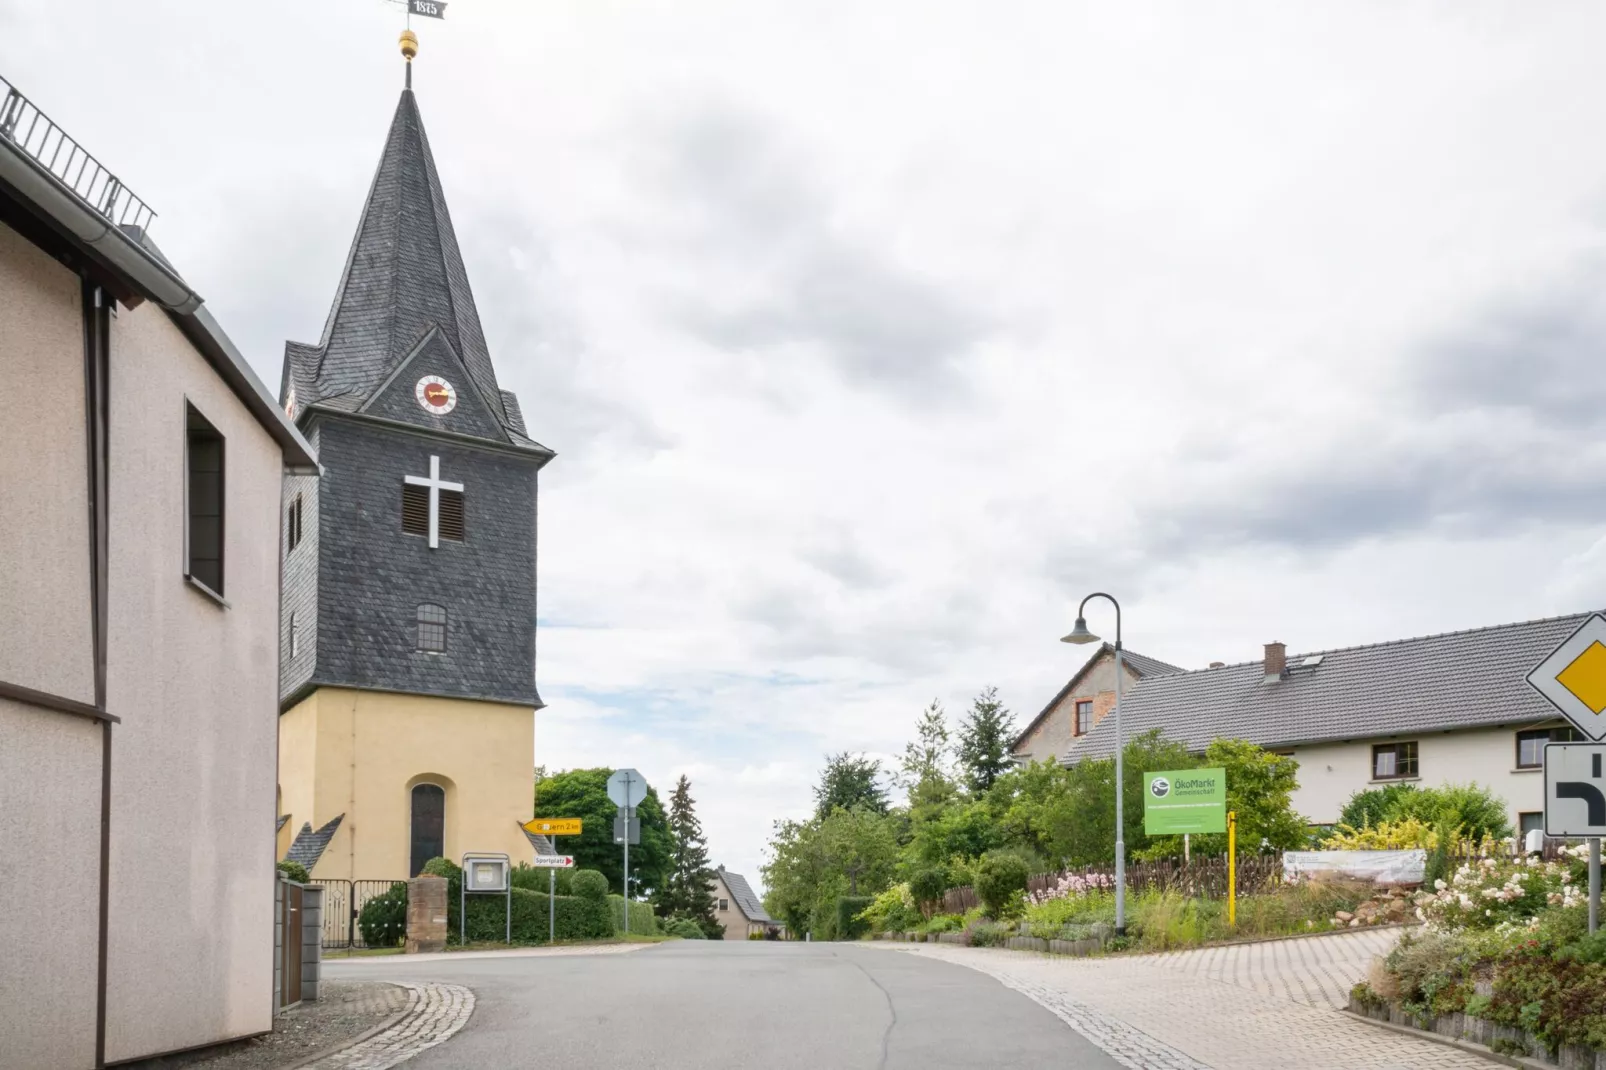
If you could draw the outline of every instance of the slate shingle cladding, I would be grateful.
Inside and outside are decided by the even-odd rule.
[[[324,466],[319,515],[317,663],[309,683],[540,704],[534,680],[537,467],[530,458],[340,418],[321,419],[321,458]],[[404,476],[429,474],[431,455],[440,457],[441,478],[464,484],[465,540],[444,539],[431,551],[426,538],[402,533],[401,501]],[[422,603],[441,605],[448,613],[446,652],[433,654],[416,650],[417,607]]]
[[[303,542],[285,557],[281,625],[281,701],[287,707],[321,684],[540,705],[535,683],[537,473],[553,453],[527,437],[517,398],[499,388],[413,92],[402,93],[320,343],[287,343],[280,403],[294,395],[296,420],[320,448],[322,481],[286,479],[285,504],[303,495]],[[465,540],[442,539],[433,551],[424,537],[402,534],[401,508],[403,477],[429,475],[431,455],[439,457],[441,478],[464,484]],[[417,651],[417,609],[422,602],[443,606],[448,612],[447,649],[440,654]],[[450,382],[458,399],[449,415],[428,412],[416,401],[415,385],[428,374]],[[291,613],[299,625],[297,655],[288,653]]]

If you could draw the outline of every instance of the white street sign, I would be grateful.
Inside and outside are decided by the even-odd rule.
[[[643,776],[635,769],[619,769],[611,775],[607,788],[609,797],[618,807],[636,807],[645,797],[647,784]]]
[[[574,864],[574,856],[552,855],[536,855],[531,865],[536,868],[572,868]]]
[[[1597,614],[1591,617],[1528,675],[1527,681],[1588,738],[1594,740],[1606,740],[1606,619]]]
[[[1572,837],[1606,837],[1606,743],[1551,743],[1544,748],[1545,803],[1544,816],[1546,835]]]

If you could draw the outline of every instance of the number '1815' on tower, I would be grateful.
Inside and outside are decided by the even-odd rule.
[[[532,812],[533,712],[542,706],[535,683],[537,481],[552,452],[529,437],[516,398],[498,383],[414,93],[409,82],[401,95],[321,338],[316,344],[287,343],[280,402],[319,451],[324,477],[285,479],[279,745],[279,854],[304,863],[316,878],[395,879],[413,876],[430,857],[476,851],[533,854],[520,825]],[[409,65],[417,41],[404,35]]]

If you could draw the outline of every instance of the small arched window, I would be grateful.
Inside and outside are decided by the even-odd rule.
[[[445,652],[447,648],[447,612],[445,608],[435,604],[425,603],[417,606],[417,631],[416,650],[428,652]]]
[[[410,876],[417,876],[430,859],[444,856],[444,827],[445,793],[443,788],[435,784],[423,783],[413,787],[411,794]]]

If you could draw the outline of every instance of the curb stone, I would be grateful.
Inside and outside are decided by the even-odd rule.
[[[1481,1044],[1370,1017],[1345,1009],[1342,1013],[1351,1017],[1386,1030],[1454,1048],[1521,1070],[1556,1070],[1556,1065],[1528,1058],[1498,1053]]]
[[[475,998],[471,990],[463,986],[428,982],[422,983],[396,982],[397,986],[409,991],[411,997],[407,1009],[347,1045],[299,1064],[296,1070],[388,1070],[441,1043],[457,1033],[467,1022],[474,1010]]]
[[[418,1001],[417,992],[409,992],[409,1002],[405,1007],[392,1016],[349,1040],[325,1049],[285,1069],[286,1070],[305,1070],[324,1059],[362,1043],[376,1035],[392,1028],[413,1012]],[[405,987],[393,984],[392,987]]]

